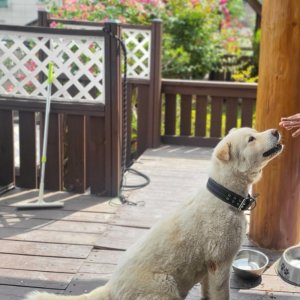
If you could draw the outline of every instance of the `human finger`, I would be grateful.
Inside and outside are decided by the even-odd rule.
[[[286,117],[281,118],[283,119],[288,119],[286,120],[295,119],[300,119],[300,113],[299,113]]]
[[[300,134],[300,129],[296,130],[295,132],[293,132],[292,136],[295,137],[299,136]]]
[[[300,121],[284,121],[280,123],[283,124],[281,125],[285,127],[287,126],[300,127]]]

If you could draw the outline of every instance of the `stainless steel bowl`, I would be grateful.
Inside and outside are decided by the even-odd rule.
[[[300,245],[298,245],[286,249],[282,255],[279,262],[277,267],[279,275],[285,280],[292,284],[300,286]]]
[[[232,266],[234,271],[238,276],[243,278],[246,279],[256,279],[262,275],[262,274],[265,270],[269,262],[269,260],[267,256],[263,253],[257,250],[248,249],[244,249],[239,251],[234,260]]]

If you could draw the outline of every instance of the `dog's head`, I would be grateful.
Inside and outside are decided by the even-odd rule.
[[[247,177],[252,182],[258,179],[261,173],[262,168],[266,166],[268,162],[277,156],[282,151],[283,147],[280,143],[281,136],[276,129],[270,129],[262,132],[258,132],[251,128],[232,129],[216,147],[213,154],[213,159],[218,165],[222,164],[222,168],[229,169],[237,175],[242,175]]]

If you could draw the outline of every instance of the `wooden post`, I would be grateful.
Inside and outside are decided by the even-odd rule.
[[[48,16],[47,11],[41,10],[39,10],[38,13],[38,20],[37,22],[38,26],[43,27],[48,27]]]
[[[151,113],[149,123],[150,131],[149,136],[152,138],[150,143],[151,147],[158,147],[160,144],[160,140],[161,110],[161,61],[162,39],[162,21],[159,19],[154,19],[152,22],[152,29],[151,52],[151,60],[150,83],[150,97],[149,97],[151,105],[150,111]]]
[[[265,0],[263,4],[262,19],[262,31],[257,108],[257,130],[263,130],[270,128],[277,128],[281,117],[286,116],[300,112],[300,29],[300,0],[275,1],[271,0]],[[251,213],[250,230],[250,239],[264,248],[283,249],[300,242],[300,138],[292,138],[291,133],[284,130],[280,130],[283,135],[283,141],[285,145],[284,152],[267,166],[262,179],[253,189],[259,194],[257,206]]]
[[[121,167],[122,161],[122,112],[121,89],[121,82],[120,45],[115,36],[120,37],[120,25],[116,20],[105,23],[106,36],[105,39],[105,114],[106,122],[105,120],[106,134],[106,165],[105,169],[106,183],[106,191],[109,196],[118,196],[120,191],[120,187],[122,172]]]

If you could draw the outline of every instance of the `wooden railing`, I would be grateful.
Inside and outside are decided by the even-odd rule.
[[[163,101],[162,116],[163,114],[162,142],[168,144],[188,145],[210,147],[215,146],[218,141],[233,127],[253,127],[255,119],[255,108],[257,84],[224,82],[202,81],[162,80],[162,95]]]
[[[48,62],[53,62],[56,76],[53,83],[51,111],[49,128],[45,188],[51,190],[66,190],[82,193],[89,187],[93,194],[116,196],[119,192],[121,175],[121,120],[120,116],[121,106],[121,70],[119,46],[117,40],[110,35],[98,30],[53,29],[49,28],[9,26],[1,25],[0,30],[0,49],[3,54],[0,61],[0,186],[4,186],[12,183],[23,188],[38,188],[39,168],[37,161],[37,153],[40,148],[36,137],[40,135],[39,142],[43,138],[44,114],[47,82],[46,78]],[[120,25],[106,22],[105,27],[113,35],[120,36]],[[19,144],[19,167],[15,166],[14,145]],[[96,44],[100,46],[96,55],[89,49]],[[95,67],[99,72],[91,73],[91,67]],[[88,59],[82,60],[83,53]],[[19,143],[14,140],[19,135]]]
[[[162,36],[162,21],[158,19],[153,19],[151,25],[142,25],[120,24],[121,30],[121,37],[125,44],[127,49],[127,72],[128,84],[127,82],[128,98],[127,117],[128,121],[127,128],[127,163],[134,157],[138,157],[148,148],[160,146],[160,129],[161,99],[160,95],[161,87],[161,58]],[[104,24],[100,22],[95,22],[61,19],[54,18],[45,11],[40,11],[38,15],[37,25],[44,27],[49,27],[53,22],[63,24],[63,28],[69,28],[85,30],[96,29],[101,30]],[[133,122],[134,115],[138,117]]]

